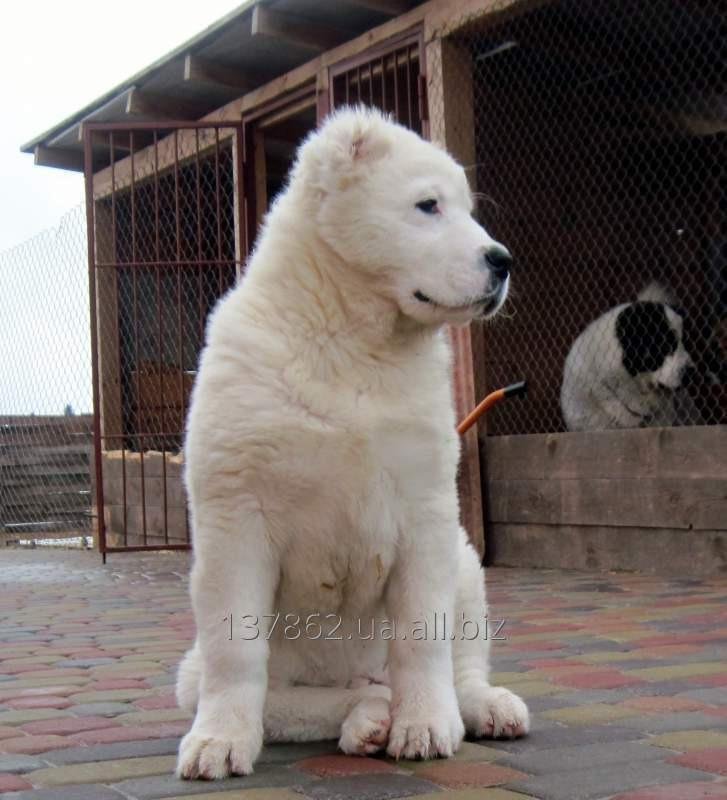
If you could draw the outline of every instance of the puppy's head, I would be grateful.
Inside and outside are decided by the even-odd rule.
[[[491,316],[502,306],[508,292],[511,257],[505,248],[493,240],[472,217],[473,201],[464,171],[447,153],[373,110],[357,108],[337,112],[302,146],[291,181],[303,184],[310,197],[314,197],[312,226],[349,267],[370,276],[372,289],[386,294],[396,303],[403,314],[423,324],[464,323],[473,318]]]
[[[675,390],[681,387],[688,370],[693,366],[693,362],[684,345],[683,336],[683,318],[675,309],[661,302],[639,301],[626,306],[619,314],[616,321],[616,335],[622,350],[622,362],[625,370],[647,389],[666,390]]]

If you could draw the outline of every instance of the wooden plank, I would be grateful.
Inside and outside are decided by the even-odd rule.
[[[489,24],[500,23],[515,16],[529,12],[549,4],[554,4],[556,0],[438,0],[427,14],[425,22],[425,42],[446,37],[463,28],[485,21]]]
[[[642,571],[646,573],[669,574],[680,576],[724,575],[727,570],[727,536],[724,531],[688,531],[671,528],[653,528],[649,529],[602,526],[589,527],[560,525],[556,526],[528,524],[523,525],[495,523],[488,528],[489,543],[489,564],[546,569],[615,570]]]
[[[590,479],[491,480],[488,485],[488,519],[494,522],[654,528],[666,527],[689,530],[727,530],[727,479],[643,478],[636,480],[625,478],[588,478]]]
[[[319,51],[329,49],[351,37],[350,32],[330,26],[311,22],[294,15],[274,10],[267,6],[257,5],[253,8],[251,27],[251,33],[252,37],[261,36],[269,37],[278,41]]]
[[[482,437],[481,444],[488,466],[488,479],[493,480],[524,479],[614,478],[679,477],[727,479],[726,457],[727,449],[727,425],[654,429],[640,429]]]

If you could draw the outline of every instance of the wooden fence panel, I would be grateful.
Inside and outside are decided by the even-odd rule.
[[[6,540],[17,534],[40,534],[44,535],[76,534],[90,531],[92,524],[92,421],[91,415],[73,416],[0,416],[0,536]]]

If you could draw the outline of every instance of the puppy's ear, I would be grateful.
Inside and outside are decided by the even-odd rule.
[[[320,129],[311,135],[300,155],[300,163],[306,170],[308,179],[322,191],[328,192],[343,188],[355,180],[375,162],[385,157],[392,150],[393,140],[390,122],[377,110],[360,107],[336,112],[326,120]]]

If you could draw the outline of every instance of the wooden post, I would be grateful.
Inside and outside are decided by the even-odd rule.
[[[472,75],[473,69],[469,52],[450,39],[435,39],[426,45],[426,70],[431,139],[443,145],[463,166],[473,165],[476,160]],[[476,425],[463,438],[459,477],[459,487],[462,523],[479,554],[484,557],[484,525],[478,436]],[[454,359],[453,385],[457,420],[463,418],[476,404],[473,350],[481,351],[481,342],[472,340],[481,337],[481,329],[478,325],[449,330]]]

